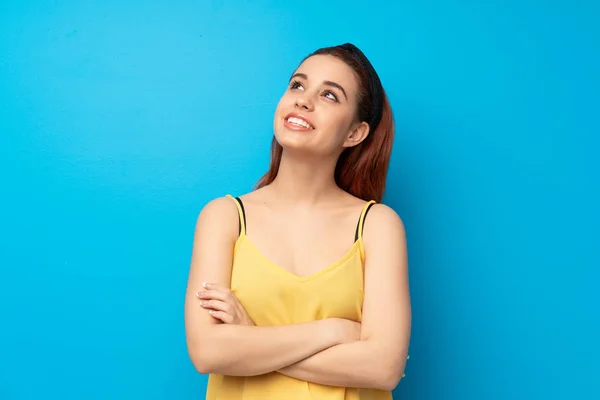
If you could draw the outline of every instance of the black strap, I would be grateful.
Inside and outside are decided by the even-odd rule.
[[[358,239],[359,237],[359,232],[362,214],[362,212],[361,211],[361,215],[359,218],[357,225],[355,236],[355,243]],[[363,226],[366,219],[367,213],[368,213],[370,209],[375,203],[370,203],[372,204],[369,204],[366,210],[365,210],[363,222]]]
[[[244,207],[243,203],[239,197],[234,198],[236,199],[236,200],[239,204],[242,211],[242,213],[244,225],[246,229],[246,233],[247,233],[247,229],[246,216]],[[242,225],[242,221],[240,219],[239,224],[239,234],[241,234]]]

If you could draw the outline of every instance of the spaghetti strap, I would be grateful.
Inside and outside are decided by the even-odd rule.
[[[371,207],[372,206],[376,203],[374,200],[370,200],[372,201],[367,202],[362,211],[358,222],[355,234],[355,241],[362,239],[363,230],[364,226],[364,222],[367,214]]]
[[[364,207],[359,220],[357,227],[355,238],[355,242],[358,242],[359,249],[362,263],[364,264],[365,260],[365,253],[364,246],[362,238],[363,238],[363,231],[365,219],[367,214],[370,209],[376,202],[374,200],[370,200]]]
[[[246,234],[246,219],[245,212],[242,201],[239,197],[234,197],[228,194],[227,193],[226,197],[231,199],[235,202],[238,209],[239,219],[239,232],[240,236],[242,236]]]

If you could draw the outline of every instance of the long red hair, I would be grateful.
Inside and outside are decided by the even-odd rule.
[[[385,91],[381,89],[383,93],[383,100],[381,120],[374,131],[369,133],[366,139],[358,145],[344,150],[339,157],[335,171],[335,181],[340,188],[353,195],[366,201],[374,200],[381,203],[385,191],[386,181],[394,136],[394,117]],[[371,106],[371,97],[368,72],[365,66],[356,55],[342,46],[321,48],[305,58],[315,55],[331,55],[340,59],[350,66],[355,72],[359,82],[357,117],[358,121],[365,121],[370,112]],[[282,147],[273,136],[271,147],[271,156],[270,167],[266,174],[256,183],[255,190],[273,182],[277,175],[283,151]]]

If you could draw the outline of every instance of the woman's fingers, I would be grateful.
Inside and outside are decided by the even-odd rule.
[[[208,309],[210,314],[215,318],[220,320],[225,323],[230,324],[235,322],[236,320],[238,324],[240,319],[238,311],[239,301],[231,291],[229,288],[219,285],[211,283],[203,283],[204,290],[197,292],[197,296],[200,300],[201,306],[206,309]]]
[[[205,291],[200,291],[197,293],[197,297],[202,300],[209,300],[213,299],[222,301],[226,301],[231,298],[229,297],[228,293],[224,292],[220,290],[203,290]]]
[[[213,283],[206,282],[202,283],[203,288],[204,288],[208,290],[217,290],[225,292],[229,292],[230,290],[230,288],[217,284]]]
[[[215,318],[227,324],[231,324],[233,321],[233,317],[230,315],[222,311],[210,310],[209,309],[209,314]]]
[[[200,305],[206,309],[210,309],[218,311],[223,311],[223,312],[231,314],[233,310],[233,307],[229,304],[223,301],[217,300],[201,300]]]
[[[202,284],[202,285],[206,292],[207,291],[216,291],[221,293],[226,296],[231,298],[235,297],[231,291],[232,290],[228,287],[212,283],[206,283],[206,282]]]

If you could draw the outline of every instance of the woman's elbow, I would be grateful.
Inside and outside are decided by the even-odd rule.
[[[387,376],[385,376],[381,379],[380,383],[380,387],[378,389],[386,391],[391,391],[395,389],[399,383],[402,377],[401,375],[399,376],[395,374]]]
[[[201,341],[195,341],[197,342],[188,343],[188,353],[191,361],[196,370],[201,374],[207,374],[214,373],[216,367],[215,362],[214,351],[211,350],[210,346],[203,345]]]
[[[203,374],[210,374],[214,372],[214,368],[213,366],[207,358],[203,357],[193,357],[192,355],[191,359],[194,366],[198,373]]]
[[[387,363],[382,363],[386,367],[380,368],[377,380],[378,389],[386,391],[391,391],[395,389],[404,375],[404,365],[385,365]]]

